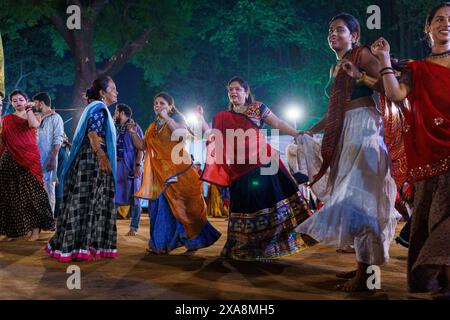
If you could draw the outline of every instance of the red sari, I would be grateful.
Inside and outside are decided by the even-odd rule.
[[[43,187],[43,175],[40,160],[40,155],[38,147],[35,129],[29,127],[27,120],[15,115],[11,114],[3,117],[2,122],[3,127],[2,130],[2,143],[0,146],[0,158],[3,154],[4,150],[7,150],[10,155],[14,160],[31,173],[39,182]]]
[[[397,177],[406,177],[413,181],[415,190],[411,231],[408,255],[408,286],[411,291],[416,292],[434,291],[446,285],[438,282],[444,266],[450,265],[450,191],[450,98],[448,90],[450,86],[450,69],[431,62],[422,60],[409,63],[405,72],[410,72],[412,76],[412,83],[410,93],[404,103],[404,107],[395,113],[389,108],[385,114],[385,132],[388,146],[397,166],[393,168],[394,174],[396,168],[402,168]],[[394,121],[398,121],[402,126],[391,125]]]
[[[207,147],[207,159],[205,168],[201,178],[205,181],[224,187],[228,186],[239,178],[252,171],[270,162],[270,156],[279,156],[266,141],[263,135],[257,126],[244,115],[235,113],[231,111],[221,111],[214,117],[213,126],[215,130],[213,140],[209,141]],[[242,142],[242,145],[236,137],[233,144],[231,139],[227,139],[226,130],[238,130],[240,129],[249,135]]]

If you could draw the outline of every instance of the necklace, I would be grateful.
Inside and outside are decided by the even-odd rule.
[[[440,53],[431,53],[429,56],[429,58],[434,59],[442,58],[445,57],[450,56],[450,50]]]
[[[246,108],[247,110],[247,106],[243,105],[244,106],[233,106],[233,110],[238,113],[242,113],[245,112]]]
[[[337,62],[339,63],[347,56],[350,51],[352,51],[353,48],[349,48],[351,49],[348,49],[342,57],[343,58],[337,58]]]
[[[159,135],[164,128],[166,126],[167,122],[163,121],[158,117],[155,122],[156,122],[155,128],[154,128],[153,132],[153,136],[155,136]]]

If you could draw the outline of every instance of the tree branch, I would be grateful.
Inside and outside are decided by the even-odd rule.
[[[66,25],[65,21],[60,16],[55,13],[55,14],[49,17],[50,20],[56,28],[57,30],[64,39],[70,48],[73,50],[74,45],[73,34],[74,33],[70,32]]]
[[[107,75],[110,76],[117,74],[133,55],[142,50],[144,46],[148,43],[148,39],[151,29],[145,29],[143,33],[135,40],[131,42],[127,42],[123,47],[114,54],[102,68],[98,70],[98,75],[101,76]]]
[[[98,1],[94,1],[94,2],[91,6],[93,13],[92,20],[95,21],[97,17],[104,8],[107,3],[108,5],[109,0],[96,0]]]

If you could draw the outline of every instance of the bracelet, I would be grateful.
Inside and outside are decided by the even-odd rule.
[[[382,78],[384,75],[391,74],[395,75],[395,72],[391,71],[392,72],[385,72],[381,74]]]
[[[357,78],[356,82],[359,83],[363,82],[366,78],[367,75],[365,71],[361,71],[362,76],[358,79]]]
[[[381,74],[384,72],[382,71],[388,70],[392,70],[390,71],[394,72],[394,69],[391,67],[384,67],[386,68],[382,68],[379,72]]]

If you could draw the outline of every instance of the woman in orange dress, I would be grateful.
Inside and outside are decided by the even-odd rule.
[[[206,219],[206,205],[202,195],[202,183],[197,172],[193,166],[192,160],[184,145],[183,140],[171,138],[175,135],[181,138],[188,132],[184,118],[175,106],[174,99],[168,94],[163,92],[156,95],[154,99],[154,109],[157,119],[147,128],[143,141],[136,133],[135,125],[131,124],[129,130],[136,146],[140,149],[146,151],[143,180],[141,187],[135,196],[151,201],[150,214],[150,235],[149,248],[150,252],[160,254],[167,254],[178,247],[185,246],[188,253],[212,245],[221,235]]]

